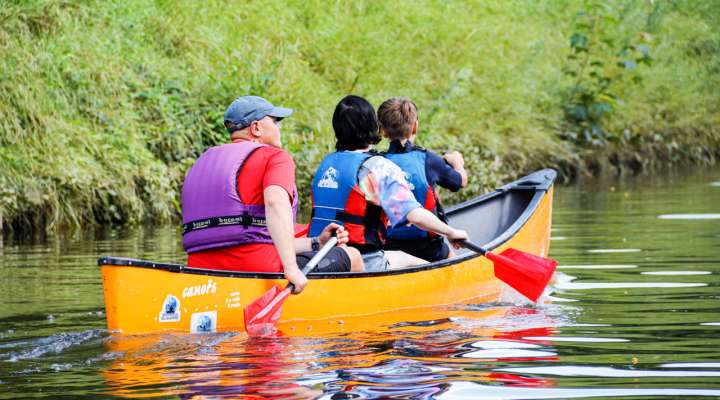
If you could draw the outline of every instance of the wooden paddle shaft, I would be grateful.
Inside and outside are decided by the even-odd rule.
[[[325,244],[311,259],[305,266],[301,271],[305,275],[312,271],[319,263],[332,249],[336,245],[338,241],[337,237],[332,236]],[[294,286],[291,282],[285,287],[290,289],[290,291],[294,291]]]

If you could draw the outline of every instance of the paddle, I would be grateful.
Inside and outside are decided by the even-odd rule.
[[[274,334],[277,330],[276,325],[281,316],[282,310],[282,305],[286,298],[291,294],[294,289],[293,283],[289,283],[282,291],[279,285],[274,286],[260,297],[248,305],[244,310],[245,327],[249,336],[266,336]],[[306,275],[314,269],[319,263],[337,243],[338,239],[334,235],[325,244],[302,269],[302,273]]]
[[[540,297],[552,276],[557,265],[557,261],[523,252],[515,249],[508,249],[499,254],[496,254],[477,245],[469,241],[463,241],[462,245],[467,248],[483,255],[493,262],[495,276],[534,302]]]

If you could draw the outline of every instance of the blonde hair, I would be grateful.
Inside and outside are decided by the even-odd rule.
[[[405,139],[411,136],[413,124],[418,120],[417,108],[414,102],[406,97],[394,97],[387,100],[380,105],[377,113],[380,124],[387,137],[391,140]]]

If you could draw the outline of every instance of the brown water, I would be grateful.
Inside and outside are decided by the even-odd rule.
[[[235,398],[239,397],[322,398],[566,399],[585,398],[720,398],[720,170],[692,174],[676,174],[654,178],[600,181],[556,189],[551,256],[560,261],[558,279],[546,304],[536,307],[518,303],[462,305],[463,317],[437,318],[422,323],[400,324],[375,331],[290,338],[251,340],[242,333],[113,337],[105,331],[101,282],[96,260],[101,255],[117,255],[171,262],[183,259],[178,229],[169,228],[87,233],[75,238],[53,238],[34,244],[5,241],[0,254],[0,398],[138,398]]]

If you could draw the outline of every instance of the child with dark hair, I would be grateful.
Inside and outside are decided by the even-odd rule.
[[[332,125],[337,139],[336,148],[338,151],[345,150],[355,150],[364,149],[381,141],[379,133],[379,124],[375,111],[370,103],[362,97],[351,95],[344,98],[337,106],[333,115]]]
[[[419,125],[417,107],[410,99],[403,97],[394,97],[385,101],[377,110],[382,134],[391,140],[386,156],[402,169],[416,199],[422,203],[425,208],[444,221],[444,214],[436,192],[437,185],[456,192],[467,184],[467,175],[464,169],[464,161],[462,155],[456,151],[447,153],[442,157],[429,150],[413,145]],[[401,250],[420,258],[430,261],[436,261],[452,257],[453,253],[442,237],[414,226],[388,227],[386,249]]]
[[[333,117],[333,126],[337,140],[336,147],[338,151],[325,157],[316,172],[312,185],[313,208],[309,235],[313,236],[330,223],[342,224],[349,233],[349,245],[358,249],[362,253],[365,271],[378,271],[422,264],[426,260],[398,251],[383,251],[386,225],[397,227],[410,223],[429,231],[445,236],[453,243],[468,238],[466,231],[453,229],[441,221],[433,214],[416,201],[400,167],[371,149],[380,140],[377,116],[371,104],[363,98],[351,95],[342,99],[336,108]]]

